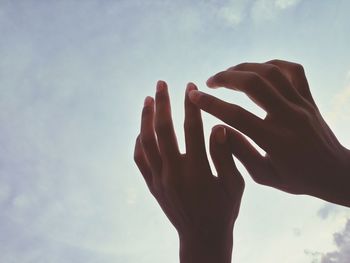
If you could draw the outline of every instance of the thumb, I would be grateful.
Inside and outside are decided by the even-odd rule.
[[[231,153],[243,164],[254,181],[260,184],[266,185],[273,186],[278,182],[277,178],[272,170],[271,166],[269,162],[269,158],[261,155],[251,143],[239,132],[235,130],[225,126],[226,129],[227,143]]]
[[[240,197],[243,193],[245,184],[243,178],[237,168],[234,162],[231,151],[230,146],[228,142],[227,132],[225,127],[221,125],[213,126],[212,132],[210,138],[210,153],[215,167],[217,171],[218,177],[223,183],[228,192]]]

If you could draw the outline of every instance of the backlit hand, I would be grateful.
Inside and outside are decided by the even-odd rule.
[[[178,231],[180,239],[180,256],[181,262],[231,262],[232,238],[233,226],[238,214],[244,186],[244,182],[234,163],[229,146],[226,142],[227,138],[226,129],[221,126],[214,127],[210,140],[210,152],[218,174],[217,178],[213,176],[207,158],[205,147],[202,123],[200,111],[189,99],[188,95],[191,90],[196,90],[195,84],[189,84],[186,91],[185,100],[185,121],[184,125],[185,131],[186,153],[182,155],[179,151],[172,121],[169,97],[166,82],[160,81],[157,85],[155,101],[150,97],[146,98],[142,114],[141,132],[137,139],[134,158],[151,192],[171,222]]]
[[[224,87],[243,92],[247,95],[258,105],[265,110],[267,114],[265,119],[261,119],[237,105],[225,102],[207,94],[194,90],[190,94],[191,101],[202,109],[224,121],[236,130],[227,128],[227,133],[233,154],[241,161],[255,181],[261,184],[268,185],[293,194],[306,194],[315,196],[334,203],[350,206],[350,152],[340,144],[322,117],[311,95],[302,65],[284,61],[274,60],[264,63],[243,63],[221,72],[208,79],[207,84],[210,88]],[[267,153],[264,157],[245,139],[242,133],[249,137]]]

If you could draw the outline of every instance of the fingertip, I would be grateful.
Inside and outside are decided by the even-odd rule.
[[[188,94],[189,97],[192,102],[195,103],[199,102],[200,99],[203,94],[203,93],[197,90],[191,90]]]
[[[165,91],[167,88],[167,84],[166,82],[162,80],[158,80],[156,87],[156,89],[157,93]]]
[[[213,127],[212,132],[216,143],[220,144],[224,144],[225,143],[227,139],[227,135],[226,128],[224,126],[218,125]]]
[[[194,90],[198,90],[197,86],[195,84],[191,82],[190,81],[187,85],[186,89],[186,93],[189,94],[189,92]]]
[[[216,88],[216,86],[214,76],[210,77],[206,82],[206,85],[210,88]]]
[[[154,99],[152,97],[148,96],[147,96],[144,101],[144,107],[152,106],[154,102]]]

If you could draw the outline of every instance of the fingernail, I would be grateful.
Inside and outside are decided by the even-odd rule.
[[[147,96],[144,101],[144,107],[152,105],[153,101],[153,98],[149,96]]]
[[[191,101],[194,102],[194,103],[199,101],[201,96],[203,96],[203,93],[197,90],[191,90],[188,95]]]
[[[220,144],[224,144],[226,140],[226,130],[225,128],[220,126],[221,127],[216,127],[215,130],[215,140]]]
[[[207,86],[210,87],[214,87],[215,86],[214,83],[214,77],[213,76],[209,78],[206,82]]]
[[[165,90],[166,88],[166,82],[161,80],[160,79],[157,83],[156,90],[157,92],[161,92]]]
[[[186,93],[188,93],[193,90],[197,90],[197,88],[194,83],[189,82],[187,85],[186,89]]]

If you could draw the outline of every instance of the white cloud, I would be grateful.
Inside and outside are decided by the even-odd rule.
[[[275,0],[275,6],[279,8],[280,9],[284,9],[289,8],[296,5],[300,2],[302,1],[300,0]]]
[[[251,19],[254,21],[258,22],[266,20],[270,20],[274,19],[277,15],[283,11],[293,7],[299,4],[303,0],[257,0],[253,1],[241,0],[229,0],[218,9],[218,16],[225,20],[228,24],[232,26],[236,26],[242,23],[246,19]]]
[[[348,112],[349,111],[350,99],[350,85],[349,83],[346,87],[336,94],[335,95],[333,99],[333,107],[329,114],[328,113],[328,118],[333,122],[337,122],[339,119],[344,118],[348,119],[350,117],[348,114],[344,114],[344,112]]]
[[[343,231],[335,233],[334,236],[334,241],[337,247],[337,250],[324,254],[321,259],[321,263],[348,263],[350,260],[350,218],[347,222]]]
[[[326,219],[330,216],[332,215],[336,215],[340,210],[340,207],[337,205],[330,203],[326,203],[324,206],[319,209],[318,213],[317,213],[320,218],[325,220]]]
[[[345,147],[349,147],[350,143],[350,139],[349,134],[350,130],[350,126],[348,125],[350,121],[350,72],[348,72],[345,77],[345,83],[344,87],[334,94],[333,98],[331,98],[331,102],[330,109],[325,113],[325,117],[330,126],[335,132],[339,140]]]
[[[254,21],[258,22],[275,19],[281,12],[298,4],[302,1],[300,0],[258,0],[254,2],[254,3],[251,10],[251,17]]]
[[[239,1],[230,0],[232,1],[228,1],[228,3],[220,8],[219,7],[218,13],[219,17],[223,18],[226,22],[233,26],[235,26],[241,23],[245,18],[247,14],[247,1],[243,0],[237,0]]]

